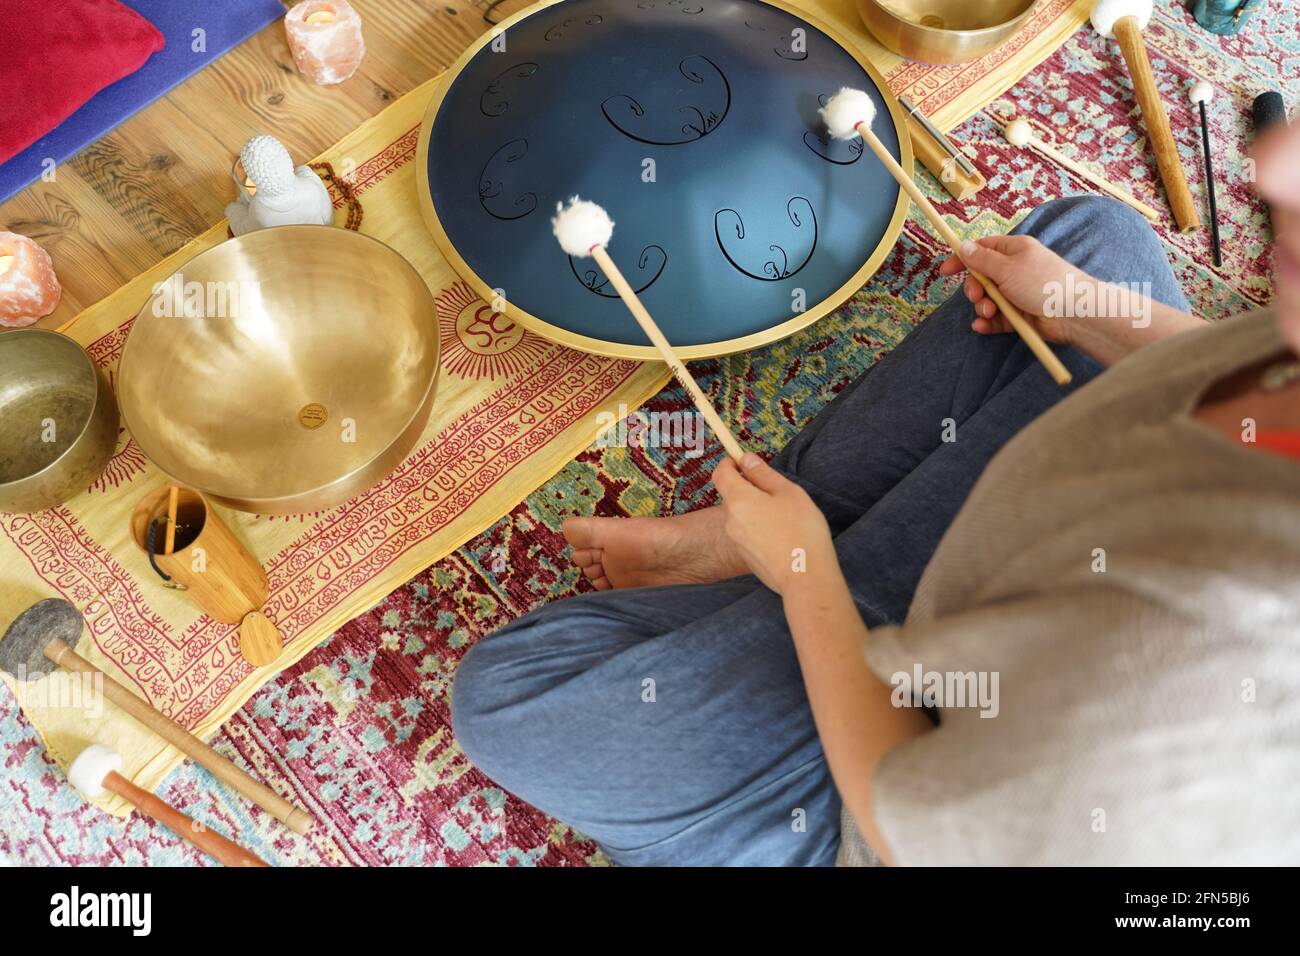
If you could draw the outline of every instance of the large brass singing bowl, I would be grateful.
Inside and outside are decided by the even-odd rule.
[[[866,26],[887,48],[904,57],[939,64],[961,63],[983,56],[1005,43],[1028,22],[1037,0],[856,0],[858,11]]]
[[[121,357],[118,386],[123,417],[135,441],[163,472],[235,509],[264,514],[302,513],[331,507],[368,488],[402,461],[424,430],[434,397],[439,350],[435,303],[423,279],[403,257],[375,239],[327,226],[287,226],[253,232],[201,253],[158,289],[138,314]]]
[[[48,509],[87,489],[96,480],[115,448],[119,430],[118,409],[105,377],[81,347],[69,337],[47,329],[27,328],[0,333],[0,512],[27,513]]]

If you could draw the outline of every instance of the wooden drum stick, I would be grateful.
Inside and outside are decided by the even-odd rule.
[[[875,116],[875,106],[865,92],[845,88],[830,99],[821,112],[833,136],[846,140],[859,135],[937,230],[953,252],[960,259],[961,240],[875,135],[870,126]],[[978,282],[1058,385],[1065,386],[1072,380],[1071,374],[1033,326],[989,278],[967,266],[967,273]]]
[[[252,853],[220,834],[207,828],[150,793],[137,786],[116,772],[110,772],[102,781],[103,788],[114,793],[133,805],[143,814],[157,821],[224,865],[243,867],[268,867],[267,863]]]
[[[209,771],[217,778],[299,834],[306,833],[315,822],[311,816],[253,778],[199,739],[163,715],[138,696],[83,658],[61,638],[54,637],[43,650],[44,656],[56,665],[76,673],[102,676],[105,697],[140,723]]]
[[[604,248],[612,236],[613,223],[603,209],[594,203],[573,197],[568,206],[559,207],[553,223],[556,235],[564,251],[573,256],[592,255],[615,289],[623,302],[659,352],[664,361],[690,394],[697,408],[733,459],[738,463],[745,451],[677,355],[657,324]]]
[[[1008,142],[1017,147],[1028,146],[1084,179],[1114,198],[1120,200],[1151,220],[1158,221],[1160,216],[1157,211],[1121,188],[1111,183],[1081,164],[1035,136],[1028,121],[1022,118],[1011,121],[1002,130]]]
[[[226,866],[249,867],[267,867],[266,862],[222,835],[209,829],[147,791],[137,786],[118,772],[122,765],[121,756],[103,745],[90,745],[74,760],[68,771],[69,781],[87,797],[96,798],[110,791],[125,800],[146,816],[155,820]]]
[[[609,255],[604,246],[598,245],[591,248],[591,254],[614,286],[627,308],[633,315],[679,381],[687,388],[700,412],[721,441],[728,454],[738,462],[745,451],[723,421],[709,399],[677,356],[657,325]]]
[[[1148,129],[1158,168],[1179,228],[1182,232],[1190,232],[1200,227],[1201,221],[1189,188],[1163,103],[1157,89],[1138,21],[1132,16],[1121,19],[1115,26],[1116,36],[1133,80],[1135,93]]]
[[[164,553],[169,555],[174,552],[179,496],[179,487],[173,484],[169,489],[167,520]]]
[[[1103,36],[1117,40],[1130,75],[1164,187],[1180,231],[1189,232],[1200,227],[1201,221],[1189,188],[1163,102],[1158,91],[1142,33],[1151,16],[1152,0],[1097,0],[1091,12],[1091,24]]]

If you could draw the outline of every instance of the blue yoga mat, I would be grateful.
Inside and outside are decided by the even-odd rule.
[[[62,163],[259,30],[283,16],[286,8],[277,0],[121,0],[149,20],[166,37],[166,48],[152,56],[140,70],[99,92],[58,127],[0,166],[0,201],[4,201],[42,176],[47,158]],[[205,51],[193,51],[195,29],[204,30]]]

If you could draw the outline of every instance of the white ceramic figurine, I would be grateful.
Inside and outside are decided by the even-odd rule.
[[[226,215],[234,235],[238,236],[266,227],[294,224],[312,224],[331,225],[333,221],[333,205],[327,189],[317,174],[306,165],[295,168],[287,149],[276,138],[266,135],[260,135],[248,140],[241,152],[241,161],[246,175],[256,188],[251,196],[238,176],[234,177],[240,193],[240,197],[226,207]]]

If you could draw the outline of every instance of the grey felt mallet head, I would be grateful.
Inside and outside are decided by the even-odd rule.
[[[0,640],[0,668],[18,679],[29,680],[44,676],[58,667],[44,655],[44,651],[52,639],[58,639],[74,649],[80,638],[84,624],[81,615],[73,605],[63,599],[53,598],[40,601],[29,607],[14,620]]]

